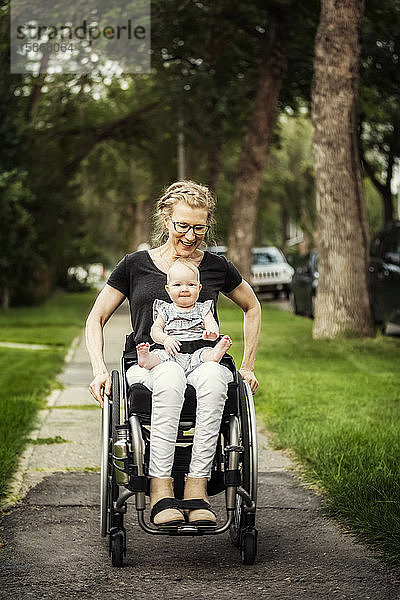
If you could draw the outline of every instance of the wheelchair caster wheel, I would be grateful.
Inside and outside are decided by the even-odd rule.
[[[253,565],[255,561],[257,550],[257,529],[253,529],[243,532],[241,539],[241,560],[243,564],[248,565]]]
[[[124,533],[120,531],[112,534],[110,541],[110,549],[112,564],[112,566],[119,567],[123,566],[124,546]]]

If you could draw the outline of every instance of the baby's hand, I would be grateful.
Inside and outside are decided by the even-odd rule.
[[[169,356],[173,356],[178,353],[181,345],[181,342],[171,336],[167,336],[164,341],[163,344],[166,351]]]
[[[218,331],[212,330],[206,330],[208,329],[204,330],[202,335],[202,339],[207,340],[213,340],[217,339],[218,335]]]

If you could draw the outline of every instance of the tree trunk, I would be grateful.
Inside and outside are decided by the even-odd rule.
[[[40,66],[39,73],[33,80],[32,84],[32,88],[27,107],[25,116],[27,122],[32,123],[34,115],[42,95],[42,90],[45,80],[45,73],[46,73],[50,56],[50,52],[46,51],[43,52]]]
[[[391,187],[393,175],[394,160],[395,160],[394,154],[391,151],[389,158],[386,173],[386,178],[383,196],[384,214],[384,218],[385,222],[391,221],[393,219],[394,211],[394,207],[393,198],[391,190]]]
[[[134,229],[136,242],[136,248],[141,245],[149,243],[150,236],[151,216],[151,202],[148,198],[141,195],[136,204],[135,219]]]
[[[269,149],[269,140],[275,121],[275,112],[283,75],[286,68],[286,57],[284,51],[284,44],[288,37],[290,11],[278,10],[269,15],[269,26],[266,32],[260,73],[253,111],[243,144],[237,170],[231,226],[228,241],[228,250],[230,259],[236,264],[245,279],[249,280],[251,271],[251,251],[254,241],[258,197]]]
[[[281,249],[284,250],[288,236],[289,216],[287,208],[282,203],[281,208]]]
[[[122,210],[123,220],[123,228],[125,235],[125,241],[124,245],[127,251],[130,252],[136,251],[141,244],[149,244],[151,219],[151,202],[140,194],[134,202],[125,205]]]
[[[10,305],[10,290],[8,286],[4,286],[2,290],[1,297],[1,304],[2,310],[6,311],[9,309]]]
[[[386,185],[385,190],[382,195],[383,202],[384,216],[384,221],[385,223],[390,221],[393,220],[394,216],[394,207],[393,196],[391,192],[390,188],[388,189]]]
[[[322,0],[321,16],[315,44],[314,81],[312,97],[313,109],[315,177],[318,218],[318,230],[319,280],[313,338],[327,337],[332,338],[349,330],[363,336],[372,336],[374,332],[369,299],[367,271],[368,261],[368,242],[366,212],[358,144],[356,110],[358,90],[358,69],[360,49],[360,29],[364,6],[363,0]]]
[[[217,189],[218,182],[221,170],[221,163],[222,145],[220,140],[211,140],[210,145],[208,149],[208,187],[215,193]]]

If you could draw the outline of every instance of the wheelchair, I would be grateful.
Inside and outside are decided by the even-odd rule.
[[[126,371],[137,362],[136,351],[127,351],[127,344],[121,360],[121,374],[116,370],[112,371],[112,384],[110,397],[105,395],[102,416],[101,480],[100,489],[100,519],[101,537],[108,537],[111,562],[114,567],[122,567],[127,546],[127,533],[124,523],[128,500],[134,497],[138,523],[142,530],[152,535],[190,536],[217,535],[229,531],[231,541],[239,550],[242,564],[254,565],[257,551],[257,530],[255,522],[258,477],[256,423],[253,397],[248,383],[243,380],[231,356],[226,353],[220,362],[233,373],[233,381],[228,384],[228,394],[224,409],[211,475],[207,488],[209,497],[225,492],[226,519],[223,524],[212,527],[204,527],[190,523],[159,527],[150,524],[145,520],[146,498],[149,494],[150,480],[148,476],[151,418],[151,391],[141,384],[127,385]],[[172,473],[175,497],[182,500],[186,473],[189,469],[196,416],[196,397],[194,388],[188,384],[180,419]]]

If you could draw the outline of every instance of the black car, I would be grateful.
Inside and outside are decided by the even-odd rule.
[[[369,271],[369,280],[371,292],[371,300],[374,317],[376,324],[384,324],[388,322],[392,322],[400,325],[400,221],[392,221],[387,224],[384,229],[376,235],[371,244]]]
[[[291,288],[289,296],[290,305],[292,310],[295,314],[301,314],[313,318],[314,316],[316,291],[318,286],[318,266],[317,253],[313,251],[303,257],[296,269],[291,282]]]
[[[391,221],[375,237],[371,244],[369,270],[369,287],[371,295],[372,308],[375,324],[384,325],[389,322],[400,324],[400,221]],[[315,299],[318,285],[317,253],[313,251],[304,257],[296,270],[292,280],[290,296],[291,308],[297,314],[302,314],[312,317],[314,316]]]

